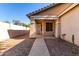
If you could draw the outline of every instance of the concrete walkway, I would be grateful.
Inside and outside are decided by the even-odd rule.
[[[41,37],[39,38],[37,38],[34,43],[29,54],[29,56],[49,56],[50,55],[47,47],[43,38]]]

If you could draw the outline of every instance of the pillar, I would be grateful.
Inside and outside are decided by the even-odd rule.
[[[30,30],[30,38],[36,38],[36,24],[35,20],[33,20],[31,21]]]
[[[43,19],[42,24],[42,36],[44,36],[45,28],[45,23]]]
[[[61,38],[61,22],[59,18],[56,20],[56,26],[55,33],[55,37],[60,38]]]
[[[58,19],[58,38],[61,38],[61,21],[62,20]]]

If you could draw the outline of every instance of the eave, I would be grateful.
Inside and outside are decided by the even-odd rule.
[[[40,12],[44,10],[41,10],[37,12],[33,12],[33,14],[26,15],[30,18],[36,19],[40,20],[38,19],[51,19],[49,20],[53,19],[57,19],[72,9],[79,4],[77,3],[73,3],[73,4],[62,12],[58,15],[49,15],[51,16],[47,15],[41,16],[42,15],[36,16],[32,15]],[[47,9],[48,9],[48,8],[47,7]]]
[[[47,5],[47,6],[40,9],[34,11],[28,14],[25,15],[28,17],[29,17],[39,13],[48,9],[55,6],[61,4],[59,3],[52,3],[54,4]]]

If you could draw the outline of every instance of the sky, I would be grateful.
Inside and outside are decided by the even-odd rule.
[[[43,7],[48,5],[48,3],[0,3],[0,20],[1,22],[8,21],[12,23],[13,20],[19,20],[24,23],[29,23],[30,21],[28,17],[25,15],[31,12],[39,9]]]

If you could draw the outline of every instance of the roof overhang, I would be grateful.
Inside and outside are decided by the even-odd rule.
[[[26,15],[27,16],[29,17],[35,14],[39,13],[48,9],[52,7],[56,7],[55,6],[63,3],[53,3],[51,4],[50,4],[44,7],[34,11]]]
[[[55,20],[62,16],[69,11],[79,4],[79,3],[73,3],[73,4],[62,12],[58,15],[44,15],[34,16],[32,15],[39,12],[35,12],[34,12],[30,14],[26,15],[29,17],[27,18],[32,18],[37,20],[38,18],[38,20],[42,19],[45,20],[43,19],[49,20],[47,19],[51,20]],[[47,9],[49,8],[44,8],[44,10]],[[58,5],[57,3],[56,5]],[[42,11],[38,11],[40,12]],[[55,5],[54,4],[54,6],[55,6]],[[51,5],[51,7],[52,7],[52,6]]]
[[[45,20],[43,19],[50,20],[55,20],[59,18],[56,16],[51,16],[47,15],[41,16],[42,15],[38,16],[31,16],[32,18],[36,20],[40,20],[42,19]]]
[[[68,8],[58,15],[58,17],[60,17],[66,13],[79,4],[79,3],[75,3],[73,4]]]

